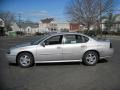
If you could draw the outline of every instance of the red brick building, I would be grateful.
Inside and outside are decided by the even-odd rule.
[[[70,31],[78,31],[80,28],[80,24],[78,23],[70,23]]]

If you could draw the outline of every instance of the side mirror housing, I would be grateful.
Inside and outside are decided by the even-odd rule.
[[[44,42],[41,44],[44,48],[45,47],[45,43]]]

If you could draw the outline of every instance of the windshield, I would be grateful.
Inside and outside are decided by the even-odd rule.
[[[31,45],[37,45],[38,44],[43,40],[49,36],[50,35],[42,35],[42,36],[38,38],[38,39],[31,42]]]

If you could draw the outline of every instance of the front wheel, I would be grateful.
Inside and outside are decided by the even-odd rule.
[[[83,57],[83,62],[85,65],[92,66],[97,64],[95,63],[97,63],[99,58],[97,53],[94,51],[89,51],[85,53]]]
[[[24,52],[19,55],[18,56],[17,61],[19,65],[20,66],[24,68],[25,68],[29,67],[33,65],[33,57],[30,53]]]

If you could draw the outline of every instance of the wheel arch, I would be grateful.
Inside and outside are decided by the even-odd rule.
[[[34,56],[32,52],[28,51],[22,51],[18,53],[16,57],[16,63],[18,63],[17,58],[18,60],[18,56],[22,53],[28,53],[32,55],[33,59],[34,62]]]
[[[98,57],[99,58],[100,58],[100,54],[97,50],[91,49],[92,50],[88,50],[83,54],[82,59],[86,53],[90,51],[93,51],[97,53]]]

